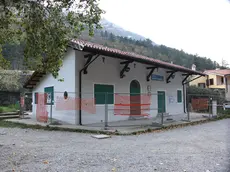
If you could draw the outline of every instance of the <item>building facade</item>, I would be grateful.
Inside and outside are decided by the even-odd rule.
[[[185,83],[187,78],[192,75],[204,75],[203,73],[185,68],[184,67],[168,63],[131,53],[126,52],[83,41],[78,40],[73,42],[68,49],[61,68],[59,72],[59,78],[65,80],[61,82],[53,78],[51,74],[40,73],[36,72],[27,83],[25,87],[33,89],[33,116],[37,111],[36,94],[48,91],[52,91],[52,116],[53,118],[73,124],[86,124],[99,123],[105,121],[105,101],[107,105],[108,121],[113,121],[128,120],[134,114],[139,117],[143,115],[140,109],[131,107],[132,101],[131,95],[147,95],[150,97],[151,107],[148,112],[148,117],[154,117],[160,113],[167,113],[172,115],[177,114],[182,114],[186,113],[185,101]],[[89,109],[84,110],[78,107],[67,109],[58,109],[57,104],[59,98],[64,99],[68,94],[68,98],[78,98],[82,101],[94,100],[95,111]],[[123,98],[129,97],[129,113],[125,115],[117,115],[115,111],[117,95]],[[51,110],[49,104],[47,107],[48,114]],[[137,104],[144,104],[140,98]],[[104,97],[105,93],[108,96]]]
[[[229,101],[230,101],[230,69],[218,69],[214,70],[207,70],[203,72],[208,76],[204,77],[201,77],[191,82],[190,81],[190,85],[194,85],[198,87],[206,88],[217,89],[224,89],[226,94],[226,100]]]

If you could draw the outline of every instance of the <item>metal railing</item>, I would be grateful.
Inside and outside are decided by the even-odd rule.
[[[51,95],[44,93],[37,93],[38,97],[33,99],[33,110],[38,120],[46,122],[78,125],[79,124],[85,125],[91,127],[100,127],[106,129],[119,127],[136,126],[151,126],[149,127],[168,125],[180,122],[187,122],[197,120],[202,120],[205,118],[211,118],[220,111],[219,109],[223,108],[223,101],[220,97],[201,95],[186,95],[186,100],[179,101],[176,94],[169,94],[153,93],[149,94],[145,93],[138,94],[122,93],[117,93],[113,94],[109,93],[81,93],[81,99],[77,96],[80,94],[73,92],[55,92]]]

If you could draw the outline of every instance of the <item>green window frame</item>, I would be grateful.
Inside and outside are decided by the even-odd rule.
[[[95,104],[106,104],[104,103],[110,104],[114,104],[114,87],[113,85],[99,84],[94,84],[94,92]],[[107,98],[106,96],[107,94]]]
[[[182,103],[182,90],[177,90],[177,101],[178,103]]]
[[[54,105],[54,87],[52,86],[50,87],[46,87],[44,88],[44,92],[51,95],[51,103],[48,103],[47,100],[47,96],[46,99],[46,104],[49,105]]]

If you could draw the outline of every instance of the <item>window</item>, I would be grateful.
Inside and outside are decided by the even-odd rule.
[[[205,88],[205,83],[198,83],[198,87]]]
[[[178,103],[182,103],[182,91],[181,90],[177,90],[177,101]]]
[[[224,83],[224,77],[221,77],[221,85],[225,84]]]
[[[53,105],[54,103],[54,87],[46,87],[44,88],[44,92],[45,92],[47,97],[46,98],[46,104],[49,105]]]
[[[214,79],[209,79],[209,85],[214,85]]]
[[[114,87],[115,86],[111,85],[95,84],[94,87],[94,91],[95,103],[98,104],[105,104],[105,99],[107,103],[108,104],[114,104]],[[107,94],[107,98],[106,96]]]

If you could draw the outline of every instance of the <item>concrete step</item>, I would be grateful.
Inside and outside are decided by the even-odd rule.
[[[19,118],[19,115],[8,115],[4,116],[0,116],[0,120],[6,119]]]
[[[19,113],[17,112],[3,112],[5,113],[0,113],[0,118],[2,116],[15,115],[19,115]]]
[[[4,113],[0,113],[0,117],[3,116],[15,115],[19,115],[19,112],[6,112]],[[24,115],[30,115],[28,113],[24,112]]]

